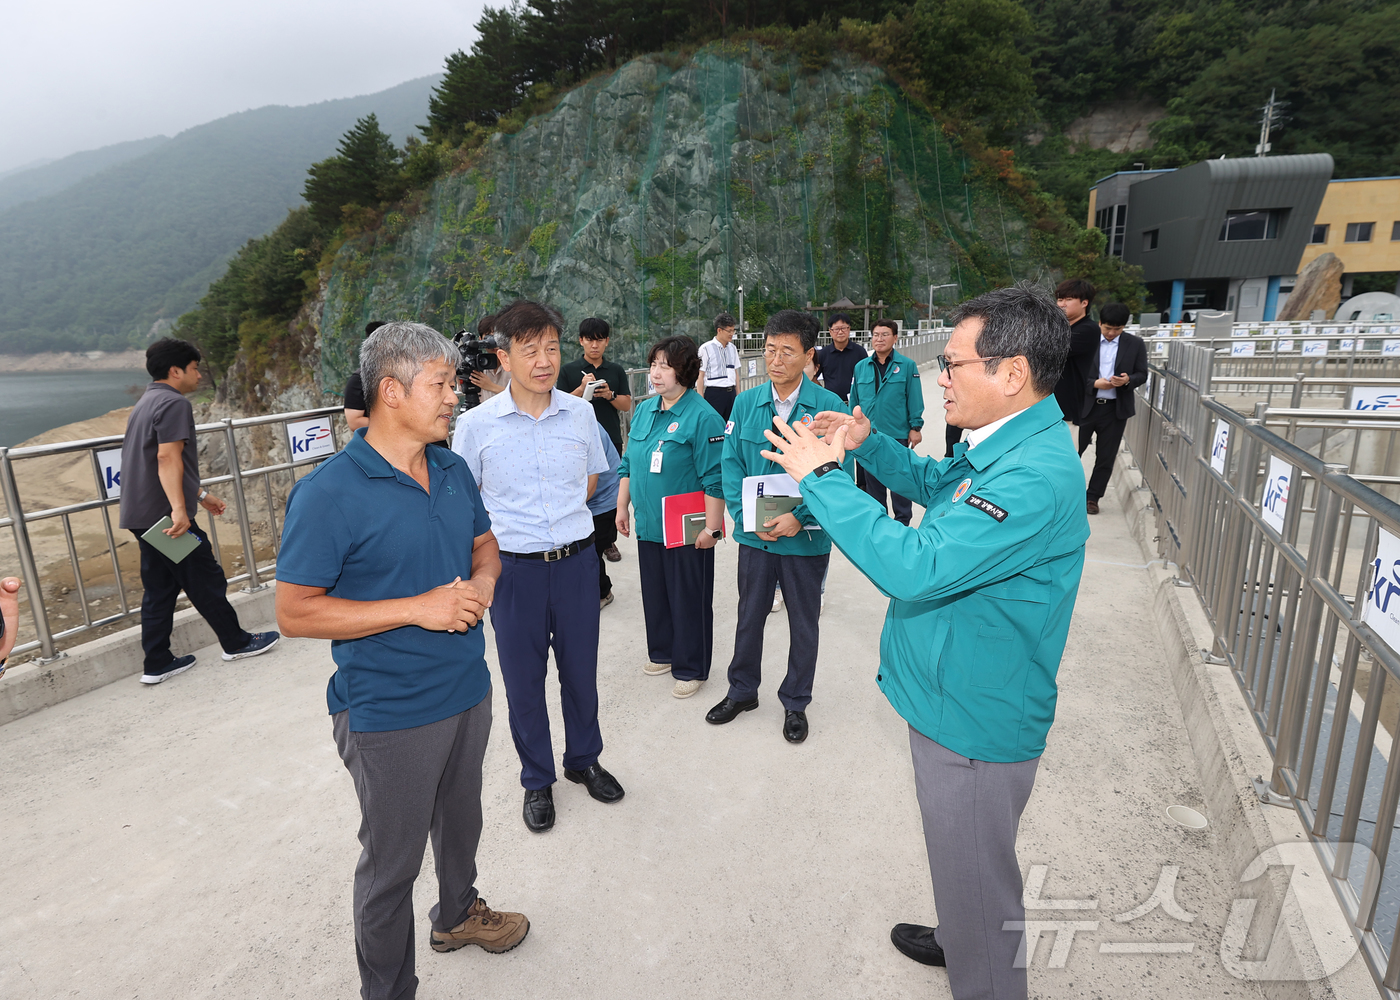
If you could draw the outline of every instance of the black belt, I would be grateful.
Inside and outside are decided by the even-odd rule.
[[[566,545],[542,552],[527,553],[501,552],[501,555],[522,559],[536,559],[548,562],[558,561],[594,546],[594,534],[590,534],[587,538],[570,543]]]
[[[1096,405],[1100,405],[1105,404],[1116,402],[1116,398],[1095,398]]]

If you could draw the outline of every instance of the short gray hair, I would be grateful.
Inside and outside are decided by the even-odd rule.
[[[959,305],[948,320],[955,326],[965,319],[978,318],[984,322],[975,344],[979,357],[997,358],[1026,357],[1029,362],[1032,386],[1041,397],[1051,395],[1063,371],[1070,347],[1070,324],[1051,296],[1044,288],[1027,281],[1012,286],[992,290]],[[999,361],[989,361],[985,370],[994,374],[999,366]]]
[[[402,385],[407,396],[411,391],[412,383],[429,362],[444,361],[455,368],[461,359],[458,348],[438,331],[424,324],[396,320],[378,328],[363,342],[360,352],[360,367],[367,412],[371,412],[378,398],[380,383],[384,377],[392,377]]]

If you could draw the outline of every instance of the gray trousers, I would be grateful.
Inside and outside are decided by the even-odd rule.
[[[426,841],[431,834],[440,897],[429,913],[433,928],[447,931],[462,923],[476,899],[476,853],[482,827],[482,764],[491,724],[491,695],[469,710],[435,723],[409,729],[379,732],[351,732],[347,711],[333,716],[333,732],[339,753],[352,778],[361,809],[359,837],[363,849],[356,868],[353,895],[354,932],[363,1000],[400,1000],[414,997],[418,981],[415,972],[413,885],[420,872]]]
[[[1005,922],[1024,922],[1023,887],[1015,845],[1020,816],[1032,791],[1039,758],[1011,763],[969,760],[909,728],[916,783],[939,922],[936,940],[945,953],[950,989],[954,1000],[1027,1000],[1027,969],[1014,967],[1024,931],[1003,929]]]
[[[829,553],[818,556],[781,555],[741,543],[738,561],[738,612],[733,657],[728,669],[729,697],[739,702],[757,698],[761,678],[764,632],[772,608],[775,586],[781,582],[789,625],[789,648],[787,674],[777,693],[786,710],[805,711],[811,699],[818,649],[822,586],[829,562]]]

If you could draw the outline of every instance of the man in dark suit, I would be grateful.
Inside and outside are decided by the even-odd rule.
[[[1146,348],[1142,338],[1122,332],[1129,319],[1128,308],[1120,303],[1112,303],[1101,308],[1099,326],[1101,333],[1085,375],[1084,394],[1079,420],[1079,452],[1081,457],[1093,438],[1097,437],[1094,468],[1087,486],[1087,513],[1099,514],[1098,501],[1105,493],[1127,421],[1135,414],[1135,389],[1147,381],[1148,373]]]
[[[1100,338],[1099,326],[1088,315],[1088,309],[1098,290],[1085,279],[1067,279],[1056,287],[1056,303],[1069,321],[1071,333],[1070,350],[1061,376],[1054,393],[1066,421],[1078,423],[1084,402],[1084,380],[1092,374],[1090,369]]]

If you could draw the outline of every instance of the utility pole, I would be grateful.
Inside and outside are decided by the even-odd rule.
[[[1276,101],[1276,88],[1272,88],[1270,98],[1262,110],[1260,139],[1255,150],[1255,156],[1260,157],[1266,156],[1271,148],[1270,136],[1272,131],[1282,128],[1287,118],[1284,112],[1289,102]]]
[[[739,335],[742,340],[746,335],[746,326],[744,320],[744,290],[741,284],[737,289],[739,300]]]

